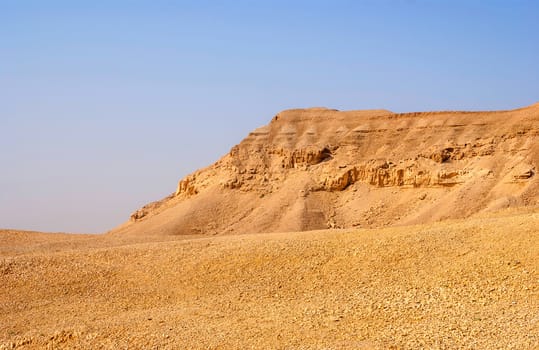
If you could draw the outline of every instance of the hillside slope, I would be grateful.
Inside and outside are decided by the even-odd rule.
[[[255,130],[217,162],[186,177],[179,182],[176,192],[164,199],[147,205],[133,214],[130,221],[111,232],[143,235],[150,234],[214,234],[298,231],[331,228],[374,227],[432,222],[443,219],[468,217],[477,213],[518,206],[536,206],[539,202],[539,181],[536,173],[539,168],[539,103],[522,109],[491,112],[432,112],[396,114],[385,110],[351,111],[344,112],[322,108],[287,110],[276,115],[268,125]]]

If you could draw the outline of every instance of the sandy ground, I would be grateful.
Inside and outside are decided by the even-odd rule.
[[[372,230],[338,230],[210,237],[152,237],[153,241],[137,241],[108,236],[75,236],[3,231],[0,236],[0,349],[78,349],[419,349],[539,349],[539,215],[537,211],[507,212],[466,220]]]

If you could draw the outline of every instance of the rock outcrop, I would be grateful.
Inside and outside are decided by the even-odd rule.
[[[536,172],[539,162],[539,105],[516,110],[491,112],[433,112],[396,114],[385,110],[341,111],[322,108],[287,110],[276,115],[268,125],[255,130],[217,162],[180,180],[175,193],[160,201],[149,204],[133,214],[130,222],[114,232],[177,234],[208,234],[310,230],[331,227],[368,227],[425,222],[447,218],[465,217],[487,210],[496,210],[499,206],[538,205],[539,187]]]

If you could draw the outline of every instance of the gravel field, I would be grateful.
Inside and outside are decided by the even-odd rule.
[[[331,230],[307,232],[206,237],[154,237],[145,241],[107,236],[75,236],[6,231],[0,233],[0,349],[78,349],[372,349],[539,349],[539,211],[517,212],[513,211],[465,220],[446,221],[432,224],[369,230]]]

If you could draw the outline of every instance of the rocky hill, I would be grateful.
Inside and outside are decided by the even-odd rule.
[[[465,218],[481,212],[519,206],[535,206],[539,204],[539,182],[536,174],[539,164],[539,103],[528,107],[510,111],[393,113],[386,110],[344,111],[320,108],[286,110],[276,115],[269,124],[255,130],[213,165],[195,172],[180,180],[175,192],[162,200],[148,204],[131,215],[131,220],[110,233],[183,235],[298,231],[331,228],[371,227],[422,223],[451,218]]]

